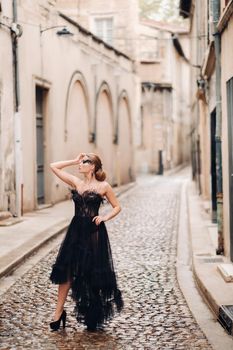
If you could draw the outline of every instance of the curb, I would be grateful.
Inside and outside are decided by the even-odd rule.
[[[190,166],[190,164],[186,162],[184,163],[182,163],[182,164],[175,167],[171,169],[165,170],[163,175],[166,176],[171,176],[177,173],[185,168]]]
[[[206,216],[202,207],[202,200],[197,193],[193,183],[190,181],[187,191],[187,199],[188,221],[192,250],[192,254],[191,256],[193,277],[197,288],[203,300],[210,310],[215,321],[220,323],[227,333],[232,335],[232,316],[223,307],[233,305],[233,284],[225,281],[218,270],[218,265],[221,263],[228,263],[227,257],[220,255],[216,255],[215,246],[211,237],[208,228],[212,221]]]
[[[220,305],[218,305],[211,293],[206,287],[204,283],[201,278],[200,278],[195,265],[195,260],[194,256],[192,256],[192,260],[193,274],[194,279],[199,292],[212,313],[216,321],[218,320],[219,315],[219,311]]]
[[[212,289],[205,285],[205,280],[212,277],[213,269],[207,274],[205,267],[203,272],[203,264],[199,261],[199,257],[195,257],[195,253],[200,253],[198,249],[200,242],[195,241],[196,237],[193,240],[192,233],[193,235],[191,224],[193,221],[190,215],[192,212],[189,207],[191,198],[189,198],[188,188],[190,184],[190,180],[186,180],[182,185],[178,229],[177,252],[177,264],[176,269],[178,282],[182,293],[193,316],[208,340],[213,350],[233,350],[233,339],[217,321],[217,316],[216,312],[218,307],[217,302],[214,298],[215,293],[211,293]],[[196,225],[196,229],[201,227]]]
[[[190,182],[187,186],[186,193],[187,209],[188,213],[188,225],[192,254],[191,252],[192,267],[193,277],[196,285],[200,294],[212,313],[215,319],[217,320],[218,316],[218,312],[220,305],[218,305],[214,298],[211,294],[211,292],[207,289],[203,280],[204,279],[200,277],[200,271],[198,268],[197,263],[198,265],[197,257],[195,256],[197,252],[195,250],[193,246],[194,238],[194,232],[196,228],[192,225],[191,220],[192,215],[191,200],[189,192],[190,190],[191,183]],[[202,225],[204,230],[204,227],[202,220],[201,222],[201,227]]]
[[[69,220],[64,220],[58,224],[53,226],[38,234],[26,242],[15,249],[9,254],[1,258],[0,259],[0,278],[4,277],[12,273],[15,268],[19,266],[24,260],[30,256],[37,250],[49,241],[54,238],[65,230],[68,226]],[[12,261],[12,257],[16,257],[13,259]],[[21,252],[24,251],[24,253]]]
[[[58,223],[59,224],[54,225],[47,229],[37,234],[27,241],[15,249],[11,251],[11,253],[4,256],[0,259],[0,278],[8,276],[28,258],[35,252],[44,245],[57,236],[66,230],[70,222],[70,217],[69,219],[65,219]],[[122,188],[114,188],[117,197],[133,188],[136,184],[136,181],[127,185],[123,185]]]

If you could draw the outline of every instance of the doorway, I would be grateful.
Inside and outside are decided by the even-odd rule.
[[[45,203],[45,196],[44,171],[44,147],[45,143],[44,136],[44,113],[45,95],[47,91],[39,86],[36,86],[36,155],[37,187],[37,205],[40,205]]]
[[[214,109],[210,115],[210,124],[211,122],[210,128],[211,132],[210,136],[211,138],[210,142],[211,152],[211,190],[212,210],[212,222],[215,223],[217,222],[217,187],[216,166],[216,143],[215,139],[216,129],[216,109]]]

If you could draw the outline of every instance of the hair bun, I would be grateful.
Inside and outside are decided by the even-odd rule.
[[[100,168],[96,171],[95,176],[98,181],[104,181],[106,179],[106,175],[105,171],[102,170],[102,168]]]

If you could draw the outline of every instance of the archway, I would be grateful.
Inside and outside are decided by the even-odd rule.
[[[65,104],[64,119],[64,138],[65,142],[67,141],[68,137],[68,124],[67,126],[69,116],[70,108],[70,99],[73,92],[74,84],[79,83],[82,88],[82,94],[80,94],[84,97],[85,105],[85,109],[87,117],[88,125],[88,132],[92,131],[91,130],[91,121],[89,103],[89,97],[87,85],[86,81],[83,75],[80,71],[74,71],[71,77],[69,82],[67,91]],[[79,100],[77,100],[76,107],[79,108],[78,104]],[[81,100],[83,100],[82,97]]]
[[[88,102],[86,97],[86,93],[82,84],[80,81],[75,81],[70,89],[69,99],[67,108],[66,129],[66,142],[67,146],[66,151],[66,157],[73,157],[80,152],[86,152],[90,151],[90,144],[88,139],[89,135],[89,125],[88,121],[89,119],[88,106]]]
[[[104,168],[107,172],[108,180],[112,185],[114,181],[114,169],[113,165],[114,161],[113,136],[113,117],[112,100],[110,91],[107,84],[105,83],[101,85],[101,87],[97,95],[96,118],[96,153],[99,154],[103,162]]]
[[[130,115],[130,111],[129,106],[128,99],[124,93],[119,99],[118,116],[118,149],[117,153],[118,163],[117,161],[118,167],[118,183],[123,184],[130,182],[133,178],[133,161],[132,138],[132,129]]]

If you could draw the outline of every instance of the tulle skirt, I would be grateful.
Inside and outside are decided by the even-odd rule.
[[[123,307],[123,301],[121,293],[117,286],[116,274],[114,270],[111,249],[105,224],[103,221],[98,226],[92,221],[92,217],[74,216],[70,224],[65,237],[60,247],[55,263],[53,264],[50,276],[51,283],[61,284],[71,280],[71,295],[76,304],[74,309],[77,321],[85,324],[90,328],[100,327],[114,316],[115,312],[120,312]]]

